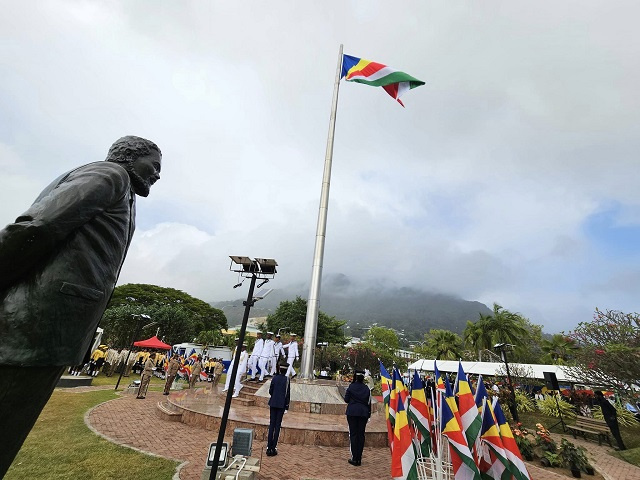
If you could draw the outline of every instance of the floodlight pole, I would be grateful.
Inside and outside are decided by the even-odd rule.
[[[254,302],[253,297],[254,290],[257,277],[255,273],[252,275],[247,299],[244,303],[245,309],[233,363],[231,378],[227,392],[225,403],[219,429],[219,433],[214,455],[213,463],[209,479],[214,480],[216,479],[222,444],[224,441],[225,432],[235,384],[235,380],[239,365],[239,361],[245,336],[249,315],[250,309]]]
[[[343,45],[341,44],[339,50],[339,56],[334,87],[328,137],[327,142],[323,179],[317,225],[317,229],[312,270],[312,275],[307,307],[300,375],[304,379],[314,379],[313,371],[317,332],[319,308],[319,300],[325,241],[332,161],[335,128],[338,98],[342,67],[343,55]]]
[[[515,391],[510,373],[507,357],[507,344],[501,344],[499,348],[501,352],[502,358],[505,364],[505,365],[509,387],[511,394],[511,408],[510,408],[514,422],[519,422],[519,418],[517,410],[517,403],[515,393]]]

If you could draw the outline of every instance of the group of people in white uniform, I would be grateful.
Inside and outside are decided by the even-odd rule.
[[[238,368],[235,380],[233,397],[237,397],[243,385],[241,380],[246,373],[249,376],[248,381],[254,381],[263,382],[265,377],[271,377],[275,374],[280,356],[286,357],[288,366],[286,376],[293,378],[297,375],[293,365],[299,358],[299,351],[296,333],[290,333],[290,341],[286,344],[282,344],[280,334],[274,336],[274,332],[267,332],[266,339],[262,339],[262,332],[258,332],[255,344],[253,350],[250,355],[246,352],[246,344],[242,344]],[[223,392],[228,391],[231,381],[231,373],[234,365],[235,355],[235,350],[233,351],[231,363],[228,368],[227,372],[227,376]]]

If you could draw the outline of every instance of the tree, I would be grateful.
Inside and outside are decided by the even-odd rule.
[[[545,361],[555,364],[562,365],[566,363],[573,358],[578,348],[576,340],[563,334],[554,334],[550,340],[544,339],[541,346],[542,350],[545,354]]]
[[[120,305],[106,309],[100,324],[104,330],[103,342],[113,346],[126,347],[130,345],[133,335],[137,329],[138,321],[137,315],[146,314],[152,318],[148,321],[156,323],[146,330],[142,329],[134,340],[140,340],[148,338],[158,330],[165,343],[173,344],[192,340],[197,336],[196,325],[192,317],[192,313],[188,310],[179,305],[150,305],[146,306],[136,305]]]
[[[611,386],[622,391],[631,391],[633,384],[637,385],[640,378],[640,316],[636,313],[625,313],[613,310],[601,311],[596,309],[593,320],[589,322],[580,322],[574,331],[569,333],[568,337],[575,340],[579,348],[575,352],[575,366],[568,369],[571,376],[577,381],[597,386]]]
[[[284,301],[280,303],[275,312],[267,317],[267,328],[271,331],[276,332],[279,330],[290,333],[296,333],[299,337],[304,334],[306,319],[307,305],[307,301],[298,295],[294,301]],[[337,320],[335,316],[330,316],[320,311],[318,317],[317,342],[326,342],[330,344],[335,344],[344,345],[345,341],[343,331],[343,327],[347,322],[343,320]]]
[[[460,336],[453,332],[447,330],[437,329],[432,329],[424,336],[425,341],[420,347],[416,349],[420,354],[432,355],[439,360],[457,360],[461,358],[462,354],[462,340]]]
[[[398,350],[400,345],[398,336],[394,330],[384,327],[372,326],[367,332],[364,339],[364,342],[369,344],[373,349],[390,353],[391,355],[395,355],[396,350]]]
[[[464,333],[465,344],[478,351],[479,361],[483,350],[491,350],[496,343],[507,343],[515,345],[514,356],[514,361],[523,360],[530,348],[529,340],[530,334],[537,326],[533,326],[528,320],[518,313],[513,313],[494,302],[493,307],[493,313],[489,315],[480,314],[480,318],[474,323],[468,321]]]
[[[160,335],[168,343],[193,342],[202,331],[206,331],[221,334],[221,328],[227,328],[226,317],[222,311],[212,307],[205,302],[176,289],[143,284],[127,284],[116,288],[101,321],[101,327],[105,330],[104,334],[105,342],[120,347],[128,346],[135,331],[137,322],[132,315],[148,314],[155,323],[153,332],[141,332],[137,340],[148,337],[158,329]]]
[[[140,305],[144,306],[157,305],[179,305],[191,312],[193,318],[197,323],[196,328],[198,332],[204,330],[219,330],[227,327],[227,320],[223,311],[213,307],[204,301],[176,289],[146,284],[127,284],[116,287],[107,308],[122,305]]]

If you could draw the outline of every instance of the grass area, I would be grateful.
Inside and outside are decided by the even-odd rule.
[[[613,455],[623,460],[640,467],[640,424],[636,427],[620,427],[621,434],[627,450],[613,452]],[[543,415],[538,412],[532,412],[530,413],[520,413],[520,420],[530,431],[534,432],[536,423],[541,423],[553,433],[563,433],[561,424],[556,425],[552,428],[549,427],[559,422],[559,418]],[[565,423],[570,425],[576,422],[574,419],[566,419]],[[610,434],[614,447],[616,442]]]
[[[127,448],[113,444],[94,434],[84,423],[84,416],[87,410],[100,403],[116,398],[116,394],[108,389],[83,393],[72,393],[61,390],[56,390],[38,419],[5,477],[5,480],[42,479],[81,479],[104,480],[129,478],[155,480],[172,478],[178,463],[174,461],[146,455]]]

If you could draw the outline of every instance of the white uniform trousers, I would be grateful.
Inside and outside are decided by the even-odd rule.
[[[295,359],[295,357],[291,357],[293,358],[288,358],[288,368],[286,374],[287,377],[296,375],[296,372],[293,366]]]

